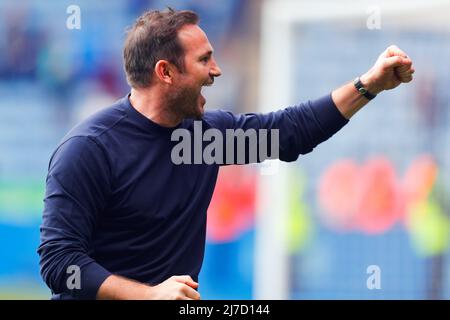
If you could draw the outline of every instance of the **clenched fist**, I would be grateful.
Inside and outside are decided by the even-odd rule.
[[[379,57],[374,66],[365,74],[360,79],[364,86],[373,94],[377,94],[384,90],[394,89],[402,83],[409,83],[413,78],[414,69],[412,60],[400,49],[397,46],[393,45],[386,49]]]

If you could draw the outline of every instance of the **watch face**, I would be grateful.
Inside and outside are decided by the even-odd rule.
[[[359,88],[359,92],[362,94],[366,94],[367,90],[364,88]]]

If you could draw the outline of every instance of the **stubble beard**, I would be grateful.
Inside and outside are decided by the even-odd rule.
[[[169,105],[172,112],[178,117],[182,119],[192,118],[196,120],[200,120],[203,116],[203,108],[199,106],[199,102],[200,90],[189,87],[180,87],[175,89],[173,93],[168,97],[169,101]]]

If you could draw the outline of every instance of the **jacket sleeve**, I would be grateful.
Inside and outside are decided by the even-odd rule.
[[[44,202],[43,218],[40,230],[40,244],[37,251],[40,257],[41,276],[54,294],[68,294],[77,299],[95,299],[99,286],[111,274],[89,256],[90,240],[96,226],[96,222],[104,207],[110,188],[110,167],[103,149],[91,137],[73,137],[60,145],[53,155],[49,165],[49,169],[46,181],[46,190]],[[79,285],[75,279],[75,270],[79,270]]]
[[[223,113],[216,118],[212,117],[212,125],[221,129],[226,137],[226,129],[241,129],[245,131],[249,129],[268,129],[267,144],[268,151],[272,148],[271,129],[278,129],[278,158],[283,161],[290,162],[296,160],[300,154],[305,154],[310,152],[319,144],[327,140],[348,123],[348,120],[340,113],[332,99],[330,94],[315,100],[306,102],[296,106],[265,114],[259,114],[251,113],[236,115],[230,112],[222,111],[217,112]],[[246,143],[245,148],[245,163],[255,162],[250,159],[248,155],[251,151],[251,143]],[[242,150],[237,150],[237,139],[234,139],[234,163],[239,163],[236,156]],[[257,162],[263,161],[268,158],[260,158],[259,148],[263,142],[260,139],[258,134],[257,151],[258,156]],[[227,149],[223,152],[229,156],[229,149]],[[227,140],[228,147],[232,140]]]

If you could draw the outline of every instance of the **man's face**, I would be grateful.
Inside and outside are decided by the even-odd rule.
[[[185,51],[184,64],[184,72],[176,72],[174,79],[174,95],[175,103],[174,107],[183,118],[191,118],[200,119],[204,112],[204,106],[206,101],[201,92],[203,86],[209,86],[213,84],[214,78],[221,75],[221,71],[216,62],[213,56],[213,49],[204,31],[197,25],[185,25],[178,33],[179,40]]]

